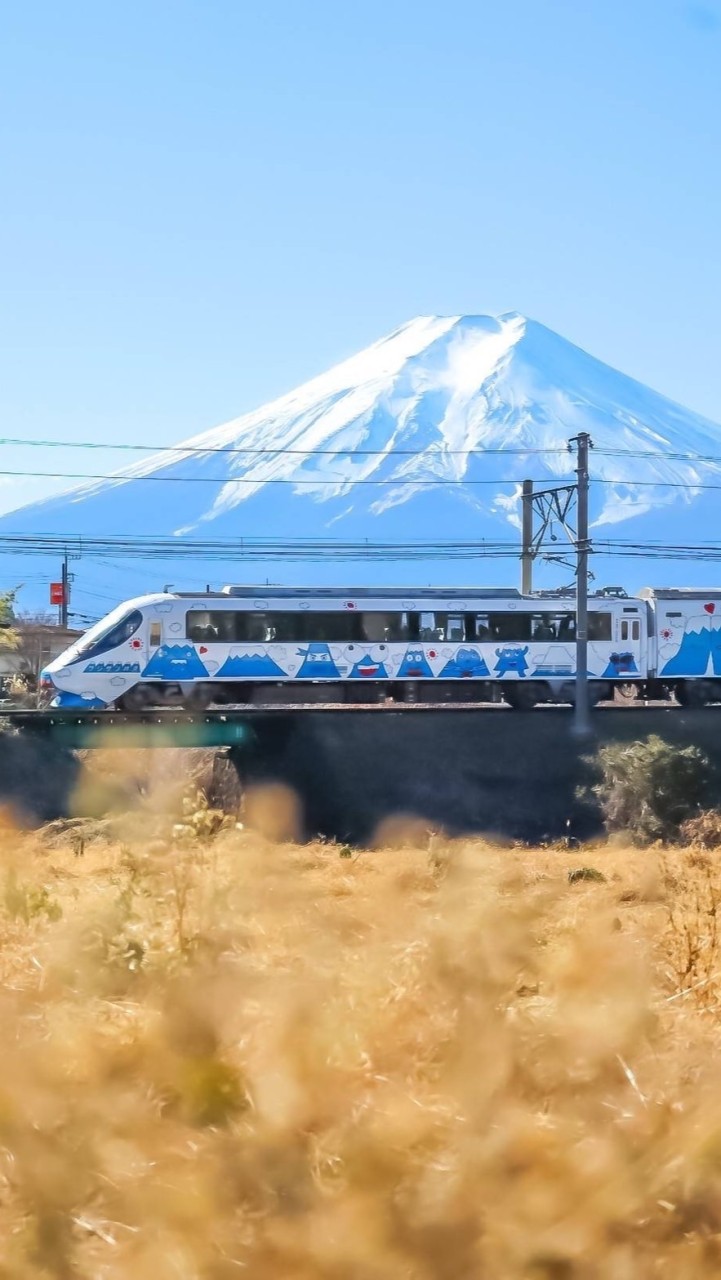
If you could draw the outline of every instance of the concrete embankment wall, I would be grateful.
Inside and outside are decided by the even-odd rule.
[[[576,791],[593,779],[585,760],[603,743],[636,740],[655,733],[680,747],[696,743],[713,761],[718,781],[710,800],[721,808],[721,707],[701,710],[623,708],[599,711],[593,716],[594,738],[580,744],[572,733],[572,712],[558,708],[519,713],[502,710],[397,713],[378,711],[337,714],[290,714],[258,723],[256,748],[233,756],[242,785],[268,779],[286,784],[298,794],[307,836],[320,834],[355,843],[370,843],[382,822],[402,814],[453,834],[484,833],[531,841],[571,834],[584,838],[601,833],[600,816],[592,804],[580,803]],[[77,785],[83,769],[74,753],[30,735],[0,734],[0,805],[9,805],[31,825],[77,811]],[[231,806],[238,790],[231,787],[226,800]]]
[[[308,833],[320,832],[343,840],[368,842],[381,822],[399,813],[417,816],[429,825],[454,833],[483,832],[532,841],[567,833],[587,838],[602,831],[598,810],[577,800],[577,790],[592,779],[585,761],[603,743],[640,739],[654,733],[681,747],[693,743],[707,752],[718,772],[717,802],[721,805],[721,708],[687,712],[680,709],[623,708],[599,711],[593,715],[594,738],[579,745],[572,732],[572,712],[559,708],[520,713],[497,710],[400,714],[374,712],[292,718],[270,726],[261,736],[261,751],[252,759],[238,762],[245,782],[271,777],[294,787],[303,802]]]
[[[14,734],[0,732],[0,806],[7,807],[21,822],[33,825],[65,815],[68,811],[71,797],[76,787],[81,769],[80,763],[73,753],[30,735]]]

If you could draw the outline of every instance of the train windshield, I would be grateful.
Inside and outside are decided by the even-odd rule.
[[[126,606],[120,606],[99,623],[90,628],[70,652],[70,662],[96,656],[117,647],[129,639],[140,628],[144,617],[139,609],[128,611]]]

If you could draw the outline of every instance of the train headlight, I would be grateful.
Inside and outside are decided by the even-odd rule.
[[[52,678],[47,671],[41,671],[39,679],[39,685],[40,689],[46,692],[55,692],[56,687]]]

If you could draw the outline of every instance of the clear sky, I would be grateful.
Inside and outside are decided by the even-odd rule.
[[[1,434],[167,444],[239,414],[303,381],[420,313],[523,311],[642,381],[721,422],[719,299],[721,292],[721,1],[710,0],[218,0],[38,1],[3,5],[0,57],[0,362]],[[105,470],[131,460],[128,456],[3,448],[0,467]],[[0,482],[0,512],[65,485],[60,481]]]

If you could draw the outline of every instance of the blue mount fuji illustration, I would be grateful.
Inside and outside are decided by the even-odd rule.
[[[716,676],[721,675],[721,629],[704,626],[700,631],[691,630],[686,631],[678,651],[665,665],[660,672],[661,675],[690,676],[701,676],[705,674],[711,658],[713,672]]]
[[[370,654],[366,654],[354,664],[349,674],[349,678],[367,679],[380,678],[384,679],[387,678],[387,671],[383,662],[375,662],[372,658]]]
[[[454,657],[450,659],[439,673],[439,677],[452,678],[476,678],[489,676],[489,670],[483,657],[478,650],[471,648],[459,648]]]
[[[219,670],[216,678],[232,677],[241,678],[255,677],[259,678],[282,677],[287,675],[269,654],[257,653],[242,655],[230,655]]]
[[[422,648],[408,648],[402,660],[398,672],[398,677],[429,678],[433,678],[433,673]]]
[[[616,677],[626,674],[631,674],[638,673],[638,668],[633,654],[629,652],[612,653],[607,666],[603,673],[603,677]]]
[[[142,677],[153,677],[164,680],[190,680],[208,677],[208,673],[193,645],[162,645],[153,656],[142,673]]]
[[[525,677],[528,666],[526,656],[528,652],[528,645],[523,648],[517,647],[505,647],[496,649],[497,661],[494,667],[495,671],[500,678],[508,673],[515,673],[520,677]]]
[[[339,671],[333,659],[328,645],[321,642],[308,643],[307,648],[297,649],[298,655],[305,659],[297,673],[297,678],[318,679],[339,678]]]

